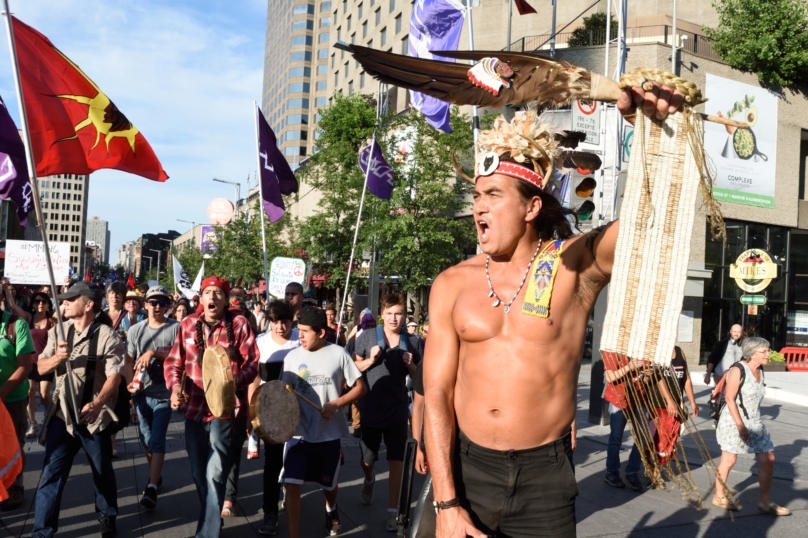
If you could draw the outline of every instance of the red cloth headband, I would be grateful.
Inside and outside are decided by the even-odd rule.
[[[489,176],[496,173],[519,179],[531,184],[543,190],[544,176],[532,169],[513,162],[503,161],[499,160],[496,154],[490,153],[484,156],[483,161],[479,164],[475,178],[475,183],[480,176]]]

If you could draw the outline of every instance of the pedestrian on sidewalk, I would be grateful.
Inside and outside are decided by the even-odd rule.
[[[383,326],[364,332],[357,338],[354,359],[368,389],[359,402],[362,419],[360,447],[361,451],[361,465],[365,479],[360,495],[362,503],[368,505],[372,502],[375,483],[374,467],[379,458],[380,447],[383,439],[387,450],[389,499],[386,527],[389,532],[397,531],[396,517],[406,443],[408,439],[409,399],[406,376],[414,376],[416,367],[422,361],[418,350],[418,337],[407,332],[405,325],[406,320],[403,295],[396,293],[384,295],[381,302]]]
[[[341,531],[341,524],[336,500],[338,491],[338,478],[341,456],[341,438],[349,436],[345,414],[338,411],[363,395],[366,390],[361,374],[351,358],[342,347],[327,343],[325,339],[326,316],[322,308],[306,307],[299,312],[297,318],[301,347],[294,349],[285,356],[282,380],[303,396],[322,408],[318,411],[308,404],[300,401],[300,421],[295,436],[285,444],[281,481],[286,487],[285,507],[290,538],[298,538],[302,487],[305,482],[317,483],[324,492],[326,500],[326,532],[333,537]],[[341,396],[344,383],[353,388]]]
[[[170,398],[171,393],[166,386],[163,365],[173,345],[179,330],[179,322],[166,317],[166,313],[169,309],[169,295],[166,288],[158,285],[150,288],[146,294],[146,307],[148,319],[138,323],[129,330],[127,341],[127,360],[134,363],[134,375],[136,380],[127,387],[132,396],[132,400],[138,416],[138,429],[140,440],[147,458],[150,471],[147,485],[143,492],[140,504],[150,510],[156,507],[158,491],[163,487],[161,473],[166,451],[166,436],[171,417]]]
[[[742,359],[742,334],[743,330],[740,324],[734,324],[731,328],[728,337],[718,342],[714,347],[708,359],[704,381],[706,385],[710,384],[711,375],[716,385],[725,372],[735,363]]]
[[[112,329],[110,316],[101,310],[103,290],[94,284],[78,282],[56,298],[61,302],[65,320],[66,342],[57,342],[56,326],[50,330],[46,347],[38,363],[39,371],[44,374],[56,371],[56,410],[48,426],[45,448],[44,465],[36,495],[32,538],[51,538],[58,530],[58,520],[62,496],[75,456],[83,448],[91,467],[95,492],[95,510],[99,518],[101,538],[110,538],[116,535],[116,518],[118,513],[116,476],[112,464],[112,450],[111,433],[116,417],[113,411],[119,387],[124,375],[124,347],[116,332]],[[71,361],[73,387],[76,392],[79,409],[78,422],[67,395],[66,368],[64,362]]]
[[[164,362],[164,372],[167,387],[171,392],[171,407],[178,410],[184,403],[185,429],[185,441],[193,478],[201,505],[195,538],[217,538],[222,526],[221,511],[224,500],[226,480],[230,467],[232,441],[238,429],[245,432],[249,409],[246,398],[247,388],[257,375],[257,347],[248,321],[245,317],[228,312],[229,282],[217,276],[211,276],[202,281],[201,314],[184,318],[169,355]],[[236,392],[235,408],[231,416],[215,418],[207,405],[202,373],[202,362],[205,349],[213,345],[220,345],[226,349],[232,369]],[[180,386],[183,372],[187,374],[185,386]]]
[[[722,451],[712,504],[730,511],[740,510],[741,506],[735,501],[727,497],[727,480],[730,472],[737,460],[737,454],[754,453],[759,464],[758,475],[760,490],[758,509],[762,512],[777,516],[790,515],[790,510],[774,503],[771,498],[771,490],[774,466],[774,447],[769,433],[760,416],[760,404],[766,392],[762,367],[768,364],[769,356],[771,351],[769,342],[763,338],[752,337],[745,339],[742,346],[743,358],[738,365],[730,369],[725,388],[725,397],[726,405],[721,413],[716,430],[716,437]]]
[[[346,344],[345,349],[352,358],[355,352],[357,338],[366,330],[375,331],[377,324],[376,317],[371,313],[369,309],[365,308],[362,312],[359,324],[353,328]],[[353,431],[353,437],[357,438],[361,438],[361,413],[359,407],[359,402],[356,401],[351,404],[351,419]]]

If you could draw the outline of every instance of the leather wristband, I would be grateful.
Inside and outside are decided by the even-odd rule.
[[[433,506],[435,509],[436,514],[438,514],[440,510],[445,510],[453,507],[460,506],[461,502],[459,498],[456,497],[448,501],[440,502],[433,502]]]

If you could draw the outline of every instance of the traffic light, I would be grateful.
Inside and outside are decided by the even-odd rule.
[[[593,171],[580,168],[576,168],[571,171],[571,182],[570,207],[576,213],[580,224],[591,227],[596,207],[595,204],[595,192],[597,189],[597,182],[594,177]]]

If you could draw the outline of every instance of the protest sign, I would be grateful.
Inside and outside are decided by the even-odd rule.
[[[291,282],[297,282],[303,284],[305,277],[306,264],[304,260],[297,258],[277,257],[272,260],[270,270],[269,283],[268,287],[270,294],[277,298],[284,299],[286,286]]]
[[[12,284],[31,285],[49,285],[50,281],[44,249],[44,243],[39,241],[6,240],[5,277],[9,279]],[[70,273],[70,244],[66,242],[50,242],[49,246],[56,284],[61,285]]]

